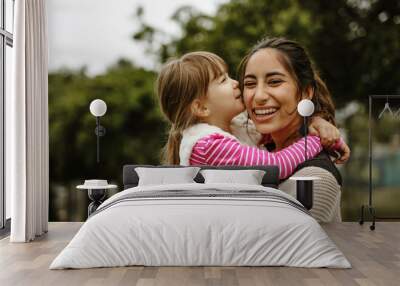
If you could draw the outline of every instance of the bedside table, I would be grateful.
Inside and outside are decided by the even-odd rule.
[[[89,218],[91,214],[96,211],[96,210],[101,204],[103,202],[106,195],[106,190],[111,189],[117,188],[117,185],[114,185],[108,184],[107,180],[85,180],[84,184],[83,185],[79,185],[75,188],[82,190],[82,189],[88,191],[88,196],[91,201],[91,202],[88,207],[88,216]]]

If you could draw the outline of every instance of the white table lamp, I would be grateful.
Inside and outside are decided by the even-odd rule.
[[[92,115],[96,117],[96,124],[95,133],[97,137],[97,163],[101,162],[100,161],[100,137],[104,136],[106,132],[105,128],[104,127],[100,125],[100,117],[104,116],[107,110],[107,106],[105,102],[103,100],[99,99],[94,99],[90,104],[90,108],[89,108]]]
[[[291,177],[290,179],[296,181],[296,198],[304,205],[306,209],[310,210],[313,205],[313,181],[319,178],[316,177]],[[302,99],[298,104],[298,112],[304,119],[304,125],[305,147],[305,160],[307,160],[307,146],[308,124],[308,117],[314,113],[314,105],[312,101],[308,99]]]
[[[314,105],[312,101],[308,99],[302,99],[298,104],[298,105],[297,109],[299,114],[303,117],[304,122],[304,126],[305,146],[305,158],[307,161],[307,145],[308,125],[308,117],[312,115],[314,112]]]
[[[105,102],[103,100],[99,99],[96,99],[92,101],[90,105],[90,112],[96,117],[101,117],[105,114],[107,110],[107,106]]]

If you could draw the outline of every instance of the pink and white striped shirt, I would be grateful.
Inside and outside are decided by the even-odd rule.
[[[237,140],[231,137],[228,137],[218,133],[214,133],[201,138],[195,144],[190,155],[189,162],[190,165],[239,165],[243,166],[254,165],[278,165],[280,172],[280,179],[284,179],[292,174],[298,165],[305,161],[304,151],[305,147],[305,139],[303,138],[286,148],[276,152],[271,152],[250,146],[243,145]],[[320,142],[320,138],[316,136],[307,136],[307,158],[309,159],[314,157],[322,151],[322,147]]]

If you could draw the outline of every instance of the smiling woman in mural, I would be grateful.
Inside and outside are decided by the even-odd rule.
[[[297,165],[305,161],[304,153],[296,151],[304,147],[304,139],[300,140],[290,147],[280,152],[273,153],[253,147],[242,145],[231,133],[230,125],[233,118],[245,110],[242,100],[238,82],[228,76],[225,63],[221,58],[214,54],[206,52],[193,52],[185,55],[180,58],[169,61],[162,69],[159,75],[157,89],[162,110],[172,125],[166,147],[166,162],[170,164],[195,165],[278,165],[280,169],[280,178],[285,178],[293,172]],[[312,135],[309,139],[311,147],[309,156],[313,157],[322,150],[319,138]],[[290,157],[289,152],[296,156]]]
[[[169,61],[162,69],[158,78],[157,90],[162,110],[172,125],[166,147],[165,161],[170,164],[193,165],[277,165],[280,170],[280,178],[284,179],[291,175],[297,166],[305,161],[304,151],[304,138],[301,138],[277,152],[272,153],[266,150],[261,150],[254,146],[248,146],[241,143],[238,138],[232,135],[231,123],[233,118],[245,110],[242,100],[238,82],[228,76],[225,62],[221,58],[214,54],[206,52],[193,52],[185,55],[180,58]],[[318,154],[322,149],[319,138],[315,136],[309,136],[310,147],[308,157],[311,158]],[[332,147],[338,149],[342,148],[341,142]]]
[[[316,108],[316,114],[335,124],[334,114],[335,110],[330,93],[325,84],[320,78],[303,47],[296,42],[280,38],[264,39],[255,46],[242,61],[239,68],[240,85],[247,111],[257,130],[273,143],[272,150],[278,151],[283,149],[302,137],[299,131],[302,124],[302,120],[296,109],[298,102],[302,99],[307,98],[312,100]],[[324,222],[341,220],[340,213],[340,195],[341,175],[327,154],[324,150],[315,158],[300,165],[295,175],[300,176],[317,176],[322,179],[314,182],[314,206],[311,212],[316,219]],[[294,195],[295,188],[294,182],[286,181],[280,185],[280,189]],[[348,160],[350,151],[347,145],[343,143],[342,156],[335,162],[342,163]]]
[[[291,58],[287,55],[287,61],[279,61],[282,55],[268,49],[269,58],[257,53],[260,48],[264,53],[266,49],[257,47],[241,62],[241,85],[247,112],[254,121],[258,132],[266,136],[260,139],[271,138],[276,147],[273,153],[257,145],[263,141],[257,141],[263,136],[247,136],[247,143],[253,139],[253,144],[244,144],[244,135],[243,128],[234,128],[241,124],[234,120],[244,109],[238,83],[229,77],[225,62],[215,54],[204,52],[189,53],[178,59],[171,60],[162,68],[157,81],[157,91],[162,111],[171,124],[164,161],[169,164],[194,165],[278,165],[281,179],[286,179],[301,165],[306,166],[312,162],[320,167],[316,170],[325,183],[332,177],[336,184],[330,193],[335,198],[328,207],[323,197],[323,213],[314,216],[321,221],[340,220],[340,211],[332,211],[339,208],[340,192],[340,174],[325,153],[320,153],[318,163],[311,161],[304,162],[304,140],[298,132],[301,122],[296,107],[302,96],[312,99],[317,106],[317,114],[334,123],[334,108],[327,89],[309,64],[313,81],[307,82],[304,78],[303,71],[299,69],[301,63],[292,68]],[[320,118],[313,128],[324,134],[325,147],[339,151],[343,155],[338,162],[343,162],[348,159],[349,151],[347,145],[341,140],[337,140],[338,131],[333,125]],[[308,136],[310,145],[308,158],[313,158],[322,151],[320,139],[315,136]],[[288,181],[280,186],[293,196],[295,188]],[[315,211],[320,208],[321,202],[317,184],[316,182]],[[299,173],[303,174],[310,169],[305,168]],[[304,52],[304,61],[310,61]],[[327,114],[321,111],[328,109]],[[325,164],[328,159],[331,165]],[[325,209],[329,214],[327,219]]]

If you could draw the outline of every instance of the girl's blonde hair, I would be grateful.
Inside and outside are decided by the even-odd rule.
[[[198,118],[192,113],[191,105],[194,100],[206,97],[209,85],[211,81],[225,73],[227,69],[226,63],[218,56],[208,52],[201,51],[188,53],[177,59],[169,60],[162,68],[157,79],[157,94],[162,112],[171,125],[168,135],[168,140],[162,152],[162,159],[163,163],[176,165],[180,163],[179,151],[183,130],[199,122]]]

